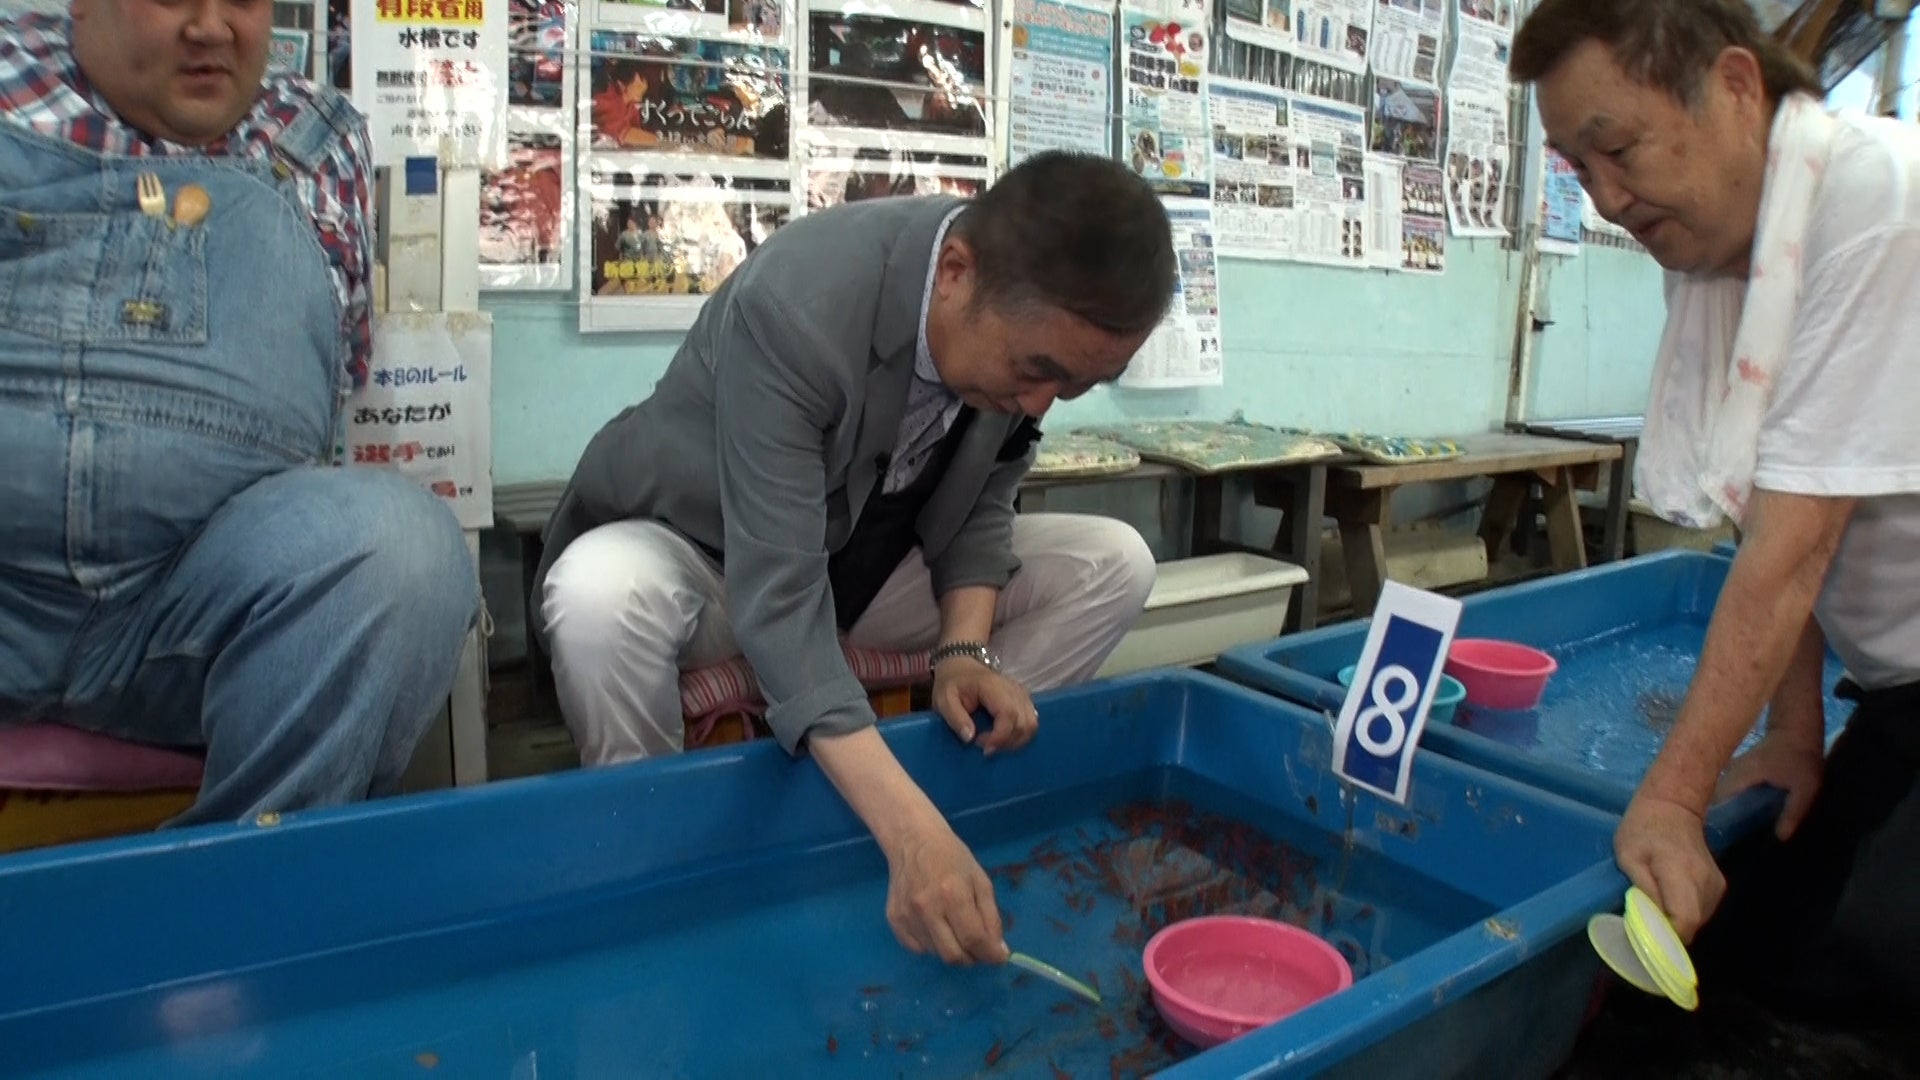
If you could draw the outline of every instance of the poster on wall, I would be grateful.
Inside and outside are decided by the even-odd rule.
[[[1401,269],[1407,272],[1424,273],[1440,273],[1444,271],[1447,234],[1444,185],[1441,169],[1431,165],[1406,164],[1401,173]]]
[[[1510,168],[1508,134],[1510,87],[1507,71],[1511,39],[1512,6],[1510,0],[1460,0],[1458,45],[1448,83],[1446,142],[1447,216],[1456,237],[1505,237],[1506,184]]]
[[[1363,160],[1366,185],[1366,211],[1363,247],[1367,267],[1392,271],[1405,270],[1405,236],[1403,226],[1403,176],[1406,165],[1398,159],[1370,153]]]
[[[528,124],[509,130],[507,164],[500,170],[484,170],[481,176],[479,242],[481,287],[494,290],[549,290],[570,288],[573,261],[568,241],[573,212],[573,171],[570,134],[564,130],[542,131]]]
[[[505,164],[508,55],[508,0],[352,0],[350,55],[352,95],[355,106],[368,117],[376,165],[398,166],[410,157],[433,156],[454,164],[498,168]]]
[[[790,181],[778,178],[750,178],[727,174],[607,173],[594,172],[587,187],[587,228],[582,238],[583,272],[582,330],[682,330],[690,326],[704,302],[748,256],[794,214]]]
[[[1204,199],[1169,198],[1164,201],[1171,224],[1178,267],[1173,299],[1167,316],[1145,342],[1118,382],[1122,386],[1141,390],[1221,385],[1224,375],[1218,276],[1210,204]]]
[[[758,44],[664,37],[612,31],[593,32],[586,117],[582,118],[591,151],[631,151],[787,160],[790,140],[788,50]]]
[[[1219,0],[1226,4],[1226,32],[1229,38],[1256,47],[1324,63],[1349,72],[1367,71],[1374,25],[1374,0]]]
[[[268,67],[270,71],[289,72],[305,76],[309,70],[311,36],[307,30],[275,26],[272,30],[269,44]]]
[[[562,291],[572,288],[573,268],[575,126],[568,105],[575,99],[574,64],[568,61],[578,24],[578,8],[565,0],[510,0],[506,163],[502,168],[483,170],[480,200],[480,285],[485,290]]]
[[[808,213],[847,203],[882,197],[946,194],[969,198],[981,193],[989,178],[989,166],[986,158],[899,150],[891,151],[867,147],[838,150],[818,146],[811,150],[803,171],[804,207]]]
[[[1545,172],[1542,190],[1541,229],[1538,247],[1541,253],[1562,256],[1578,256],[1582,234],[1581,216],[1583,189],[1572,163],[1550,147],[1544,151]]]
[[[444,500],[466,530],[493,527],[491,420],[491,380],[492,318],[489,313],[394,313],[375,314],[374,351],[366,383],[351,393],[344,405],[343,466],[393,469]]]
[[[1122,10],[1124,98],[1122,104],[1124,140],[1121,158],[1165,196],[1208,199],[1211,174],[1211,133],[1206,113],[1208,14],[1206,4],[1177,0],[1141,3],[1130,1]]]
[[[973,4],[927,1],[880,6],[886,14],[867,14],[875,7],[852,0],[840,11],[830,4],[813,4],[806,16],[804,54],[806,79],[802,129],[810,142],[829,147],[869,147],[988,156],[993,153],[990,136],[990,78],[985,13]]]
[[[731,37],[773,41],[785,38],[788,9],[780,0],[595,0],[595,28],[633,27],[659,35],[713,39]]]
[[[1048,150],[1068,150],[1112,157],[1112,115],[1113,9],[1064,0],[1012,0],[1007,164],[1010,168],[1036,153]]]
[[[1251,83],[1216,78],[1209,92],[1209,111],[1213,121],[1215,231],[1221,253],[1238,257],[1275,258],[1357,268],[1367,266],[1368,218],[1368,181],[1364,170],[1365,114],[1359,109],[1301,95],[1288,95]]]
[[[1439,59],[1444,49],[1447,13],[1445,0],[1380,0],[1376,7],[1370,49],[1371,67],[1374,73],[1399,80],[1434,85],[1438,83]]]
[[[1438,163],[1440,152],[1440,92],[1435,88],[1408,81],[1376,76],[1371,111],[1371,150],[1413,162]]]

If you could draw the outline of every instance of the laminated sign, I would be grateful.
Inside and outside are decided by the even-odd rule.
[[[1335,728],[1334,771],[1347,781],[1405,805],[1413,757],[1437,689],[1461,611],[1460,601],[1388,581],[1384,586],[1355,675]]]

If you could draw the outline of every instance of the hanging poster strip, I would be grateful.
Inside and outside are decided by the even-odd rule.
[[[1459,0],[1458,45],[1449,77],[1447,99],[1446,155],[1447,211],[1454,235],[1469,237],[1502,237],[1506,235],[1505,218],[1506,181],[1510,170],[1508,128],[1511,89],[1506,70],[1510,52],[1512,9],[1511,0]]]
[[[508,65],[507,158],[504,168],[483,173],[480,212],[480,284],[486,290],[563,291],[572,287],[575,258],[572,241],[575,227],[575,130],[572,107],[578,93],[573,83],[579,66],[572,59],[579,29],[579,8],[570,0],[510,0]]]
[[[1012,9],[1007,163],[1010,167],[1043,150],[1069,150],[1109,157],[1113,156],[1112,91],[1115,22],[1112,6],[1053,0],[1009,0]]]
[[[1169,198],[1164,201],[1170,219],[1179,271],[1169,313],[1140,349],[1120,379],[1120,386],[1136,389],[1162,389],[1222,385],[1224,374],[1217,261],[1214,243],[1211,206],[1205,199]]]

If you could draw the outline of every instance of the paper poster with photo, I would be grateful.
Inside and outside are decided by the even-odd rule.
[[[752,43],[662,37],[597,29],[593,34],[583,125],[591,151],[630,151],[781,160],[788,158],[790,141],[788,51]]]
[[[500,170],[484,170],[481,176],[479,238],[480,284],[486,290],[547,291],[571,289],[574,259],[570,241],[574,217],[572,136],[562,120],[549,119],[536,110],[515,110],[510,113],[507,166]]]
[[[1510,36],[1515,28],[1516,9],[1520,7],[1520,0],[1457,0],[1463,34],[1473,25],[1503,31]]]
[[[281,27],[276,26],[272,30],[269,45],[268,67],[270,71],[289,72],[304,76],[309,74],[311,34],[305,29]]]
[[[686,330],[705,301],[746,258],[794,214],[793,195],[787,179],[715,174],[638,173],[607,170],[596,160],[583,214],[581,331],[586,332],[617,330]]]
[[[1211,168],[1211,132],[1206,112],[1208,25],[1203,8],[1198,17],[1147,12],[1130,7],[1122,11],[1123,63],[1123,159],[1166,197],[1208,199]]]
[[[1300,95],[1292,98],[1290,138],[1294,169],[1293,245],[1289,259],[1341,267],[1364,267],[1368,258],[1367,199],[1365,168],[1366,115],[1361,109]]]
[[[350,57],[353,103],[368,119],[376,166],[399,166],[411,157],[433,156],[448,164],[498,168],[505,164],[508,85],[508,0],[352,0]]]
[[[560,116],[573,99],[572,73],[575,66],[568,60],[578,26],[578,7],[569,0],[509,0],[509,108],[525,110],[544,110]]]
[[[1448,11],[1445,0],[1380,0],[1376,8],[1370,50],[1371,67],[1376,74],[1400,80],[1437,86],[1440,74],[1439,61],[1444,52]]]
[[[634,29],[655,35],[678,38],[732,39],[782,45],[787,41],[794,10],[791,0],[594,0],[595,29]]]
[[[827,146],[872,145],[965,153],[987,154],[990,120],[988,49],[983,17],[972,5],[923,2],[913,8],[922,21],[880,14],[847,14],[815,8],[808,13],[806,25],[804,131]],[[949,21],[925,21],[935,16],[947,16]]]
[[[989,163],[985,157],[864,147],[836,149],[816,147],[811,150],[803,171],[804,211],[813,212],[847,203],[885,197],[945,194],[970,198],[981,193],[989,179]]]
[[[1114,17],[1111,6],[1098,7],[1069,0],[1013,0],[1009,58],[1008,167],[1045,150],[1066,150],[1112,157],[1112,98]]]
[[[1371,113],[1371,150],[1415,162],[1438,163],[1441,148],[1439,124],[1441,101],[1439,91],[1431,87],[1376,76]]]
[[[491,404],[492,315],[485,312],[437,313],[392,312],[374,315],[372,360],[366,384],[352,391],[343,406],[344,431],[340,461],[344,467],[383,468],[394,470],[444,500],[464,529],[482,529],[494,526],[492,481]]]
[[[1226,4],[1225,30],[1229,38],[1249,45],[1326,63],[1349,72],[1367,71],[1375,20],[1375,0],[1217,0]]]
[[[1537,247],[1542,253],[1563,256],[1578,256],[1582,234],[1581,214],[1583,189],[1573,164],[1549,146],[1544,152],[1545,170],[1542,189],[1541,230]]]
[[[1137,389],[1161,389],[1221,385],[1224,377],[1218,274],[1210,203],[1201,199],[1170,198],[1163,200],[1171,225],[1179,269],[1169,314],[1147,339],[1120,378],[1119,386]]]
[[[1505,105],[1489,108],[1477,98],[1452,98],[1449,105],[1450,122],[1445,174],[1447,189],[1446,212],[1454,235],[1465,237],[1506,237],[1505,204],[1509,168]]]
[[[1444,272],[1447,231],[1445,208],[1445,187],[1441,170],[1431,165],[1406,164],[1401,175],[1401,269],[1408,272],[1439,273]]]
[[[1278,259],[1290,256],[1295,243],[1296,171],[1292,139],[1291,98],[1286,94],[1257,83],[1213,77],[1208,88],[1208,112],[1212,126],[1213,176],[1212,196],[1216,244],[1221,255],[1255,259]]]

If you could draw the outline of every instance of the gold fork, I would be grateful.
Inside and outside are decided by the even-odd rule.
[[[167,202],[163,185],[157,175],[149,172],[141,172],[137,178],[137,190],[140,208],[145,215],[156,217],[165,217],[167,208]]]

